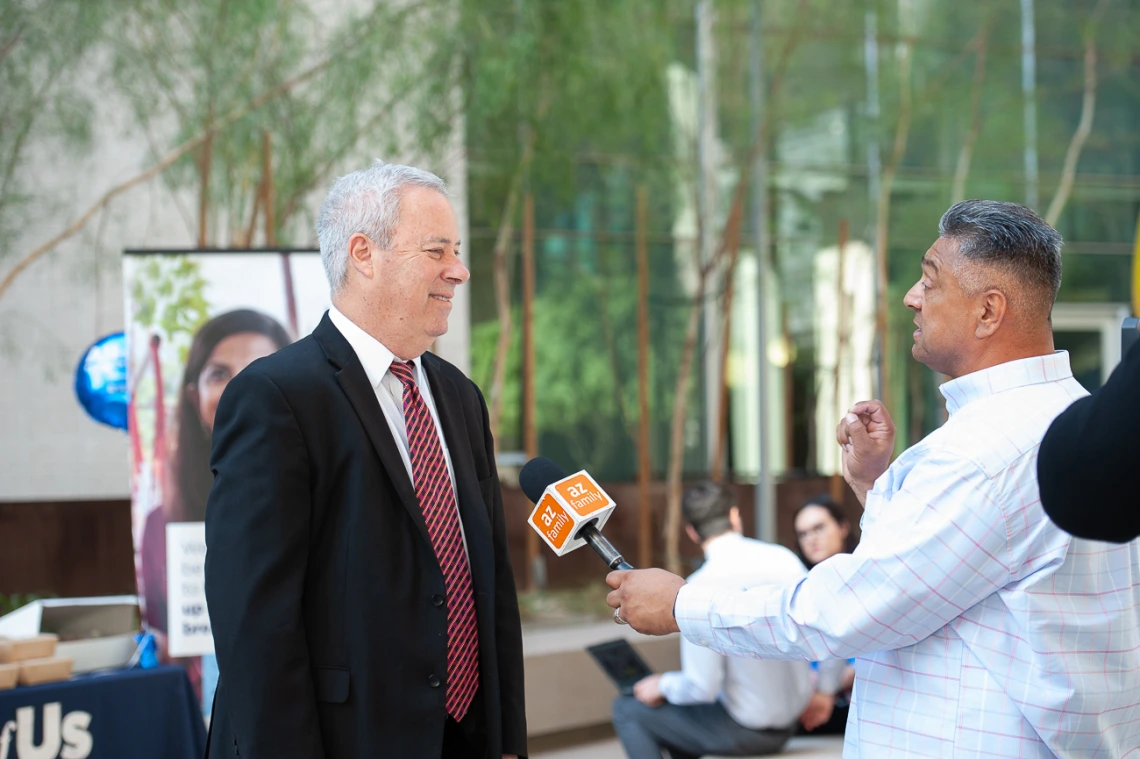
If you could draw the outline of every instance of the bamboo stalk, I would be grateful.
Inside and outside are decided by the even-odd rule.
[[[881,182],[876,222],[876,256],[877,274],[880,285],[876,310],[876,329],[881,359],[881,386],[879,390],[880,399],[887,407],[891,408],[891,348],[892,344],[889,326],[889,225],[891,192],[895,174],[906,151],[913,108],[911,85],[911,75],[914,39],[908,35],[901,48],[899,68],[900,104],[891,158],[884,169]]]
[[[734,276],[739,254],[738,244],[730,253],[730,261],[726,268],[724,292],[718,377],[719,381],[715,419],[715,436],[710,478],[715,482],[719,482],[723,479],[728,465],[727,458],[729,395],[730,391],[728,371],[731,343],[732,310],[734,298]]]
[[[848,341],[848,332],[846,324],[848,299],[845,286],[846,266],[846,251],[849,231],[848,220],[844,218],[840,220],[838,236],[837,259],[837,336],[834,375],[833,379],[834,385],[833,401],[839,408],[843,405],[840,399],[841,385],[841,368]]]
[[[1100,0],[1092,13],[1084,33],[1085,42],[1084,65],[1084,89],[1081,114],[1078,126],[1068,146],[1058,187],[1045,215],[1045,222],[1055,227],[1070,195],[1074,181],[1079,158],[1094,123],[1097,85],[1096,68],[1097,53],[1095,36],[1096,25],[1108,4],[1108,0]]]
[[[528,191],[524,197],[522,227],[522,264],[523,286],[522,322],[523,358],[523,412],[524,444],[527,460],[538,457],[537,424],[537,408],[535,388],[536,359],[535,355],[533,309],[535,289],[534,232],[534,195]],[[538,535],[532,530],[526,530],[526,568],[527,590],[536,590],[540,585],[536,564],[540,559],[540,550]]]
[[[275,215],[275,184],[273,176],[272,159],[272,134],[266,129],[263,133],[263,148],[262,165],[263,183],[262,190],[264,209],[264,229],[265,243],[267,247],[275,247],[277,242]]]
[[[981,131],[981,103],[986,71],[986,58],[988,27],[980,33],[975,60],[975,66],[971,88],[970,129],[959,153],[952,188],[952,203],[957,203],[965,198],[965,188],[972,158],[973,150]]]
[[[843,408],[843,404],[840,398],[843,361],[848,342],[847,317],[848,299],[845,286],[847,245],[849,234],[848,220],[844,218],[839,221],[837,244],[837,285],[836,289],[837,305],[837,326],[835,361],[833,380],[833,407],[827,411]],[[841,472],[834,472],[830,478],[830,495],[838,503],[843,504],[843,491],[844,481]]]
[[[523,182],[532,159],[534,141],[530,138],[525,146],[511,183],[501,217],[493,254],[492,267],[497,316],[500,328],[496,349],[490,393],[489,424],[492,435],[497,444],[502,411],[502,400],[511,335],[513,327],[510,309],[510,290],[509,261],[510,245],[514,229],[514,219]]]
[[[651,475],[649,396],[649,342],[647,225],[648,203],[646,186],[642,185],[636,190],[636,249],[638,284],[638,387],[639,409],[638,442],[639,520],[638,548],[639,566],[648,567],[653,566],[652,545],[652,516],[650,495]]]
[[[163,378],[160,354],[161,338],[156,334],[152,334],[149,341],[150,363],[153,369],[155,386],[154,407],[155,418],[154,423],[154,435],[151,466],[152,478],[152,487],[160,492],[164,479],[165,465],[167,452],[166,415]],[[169,503],[164,494],[164,498],[162,502]]]
[[[200,248],[208,247],[209,185],[211,173],[212,157],[213,133],[210,133],[202,143],[199,159],[199,179],[200,177],[198,216],[198,236],[197,243]],[[213,107],[211,103],[208,113],[207,123],[213,122]]]

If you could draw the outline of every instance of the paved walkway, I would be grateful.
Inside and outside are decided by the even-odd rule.
[[[842,737],[832,737],[806,737],[792,738],[784,752],[776,756],[800,759],[839,759],[842,755]],[[626,759],[617,738],[613,738],[603,741],[585,744],[578,746],[534,754],[531,759]],[[715,759],[713,756],[704,759]]]

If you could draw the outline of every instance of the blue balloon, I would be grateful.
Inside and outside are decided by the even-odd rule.
[[[123,430],[127,430],[128,384],[128,372],[127,349],[125,334],[120,332],[105,337],[94,343],[83,355],[76,370],[75,389],[79,402],[90,416],[98,422]]]

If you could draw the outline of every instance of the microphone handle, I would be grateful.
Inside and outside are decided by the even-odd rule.
[[[576,536],[585,540],[590,546],[606,563],[611,570],[629,570],[635,568],[625,561],[621,554],[600,532],[593,521],[581,527]]]

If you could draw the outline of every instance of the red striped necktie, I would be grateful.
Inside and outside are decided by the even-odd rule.
[[[434,421],[416,385],[414,363],[394,360],[390,371],[403,384],[403,405],[415,491],[426,522],[432,545],[444,577],[446,600],[448,646],[447,650],[446,711],[457,721],[462,720],[478,687],[478,638],[471,577],[461,534],[458,509],[443,451]]]

